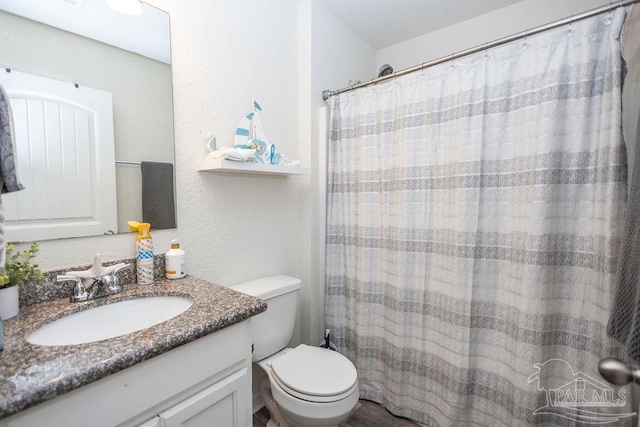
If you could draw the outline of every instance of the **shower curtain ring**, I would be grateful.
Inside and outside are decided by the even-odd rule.
[[[567,31],[567,36],[570,37],[573,35],[573,31],[572,27],[573,21],[573,16],[574,15],[570,16],[569,25],[569,29]]]
[[[612,22],[612,3],[609,3],[609,8],[607,16],[604,20],[604,24],[606,25],[610,25]]]

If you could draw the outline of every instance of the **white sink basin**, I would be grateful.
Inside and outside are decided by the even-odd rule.
[[[66,316],[43,326],[26,336],[27,341],[35,345],[49,346],[72,345],[93,342],[124,335],[156,325],[177,316],[187,310],[194,303],[189,298],[175,296],[161,296],[159,297],[147,297],[123,301],[89,309]]]

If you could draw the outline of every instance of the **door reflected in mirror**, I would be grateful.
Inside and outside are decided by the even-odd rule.
[[[74,163],[67,158],[65,171],[49,171],[21,161],[20,172],[30,193],[3,196],[3,206],[8,196],[32,200],[26,205],[33,206],[33,200],[53,211],[37,215],[25,208],[16,208],[6,223],[8,241],[46,240],[54,238],[129,232],[128,220],[142,221],[142,162],[175,163],[169,21],[167,13],[145,4],[141,15],[129,16],[119,14],[107,8],[104,0],[77,0],[73,2],[44,0],[0,0],[0,73],[9,74],[6,69],[84,89],[107,93],[112,99],[112,139],[103,135],[104,125],[88,124],[89,145],[79,147],[76,152],[87,151],[88,158],[75,159],[79,186],[61,187]],[[37,117],[44,124],[39,128],[40,142],[28,149],[38,152],[44,165],[63,163],[69,149],[52,144],[62,135],[60,117],[47,111],[61,111],[61,107],[42,101],[43,97],[40,92],[36,101],[27,100],[22,90],[24,117],[15,117],[16,122],[27,119],[33,127]],[[104,200],[111,200],[102,180],[113,180],[115,174],[115,201],[106,202],[114,206],[116,219],[92,231],[75,229],[79,234],[57,234],[39,230],[43,223],[54,229],[62,227],[64,216],[74,217],[79,222],[92,222],[94,215],[104,213]],[[73,203],[74,198],[67,193],[81,193],[94,192],[90,197],[82,197],[84,210],[64,213],[64,206]],[[112,144],[113,158],[102,154],[101,143]],[[175,201],[174,188],[166,188],[166,201]],[[84,126],[85,116],[73,114],[74,124]],[[78,167],[87,163],[94,169],[87,172]],[[17,135],[17,145],[30,143]],[[64,103],[84,106],[64,98]],[[13,231],[31,229],[27,235]],[[73,144],[79,144],[80,138],[73,137]],[[14,94],[8,90],[13,105]],[[154,195],[163,193],[156,189]],[[104,174],[105,169],[114,172]]]

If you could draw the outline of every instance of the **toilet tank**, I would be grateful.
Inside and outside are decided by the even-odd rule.
[[[253,347],[253,361],[259,361],[273,354],[286,347],[292,337],[296,318],[298,291],[301,285],[301,280],[294,277],[283,275],[275,275],[245,282],[232,286],[234,290],[260,298],[267,302],[267,311],[251,318],[251,328]]]

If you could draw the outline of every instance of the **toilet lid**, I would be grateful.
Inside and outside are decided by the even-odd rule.
[[[273,372],[278,378],[279,382],[300,393],[311,396],[334,396],[345,392],[352,388],[357,380],[357,372],[352,363],[344,356],[334,351],[318,347],[313,347],[302,344],[274,361],[271,366]]]

